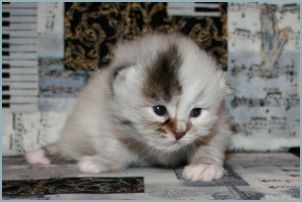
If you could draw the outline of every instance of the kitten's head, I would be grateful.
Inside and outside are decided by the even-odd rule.
[[[218,69],[215,61],[190,40],[180,35],[158,35],[153,35],[147,36],[137,41],[123,44],[117,49],[115,63],[113,63],[115,67],[112,79],[112,91],[114,103],[115,115],[125,133],[125,137],[133,138],[157,150],[168,152],[174,151],[193,143],[197,140],[208,135],[209,131],[214,125],[218,117],[218,110],[224,98],[230,91],[223,78],[222,71]]]

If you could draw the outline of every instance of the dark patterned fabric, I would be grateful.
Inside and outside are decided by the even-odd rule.
[[[101,68],[107,65],[110,61],[112,57],[112,49],[118,40],[134,39],[145,33],[149,33],[153,31],[162,32],[180,32],[195,40],[200,46],[205,49],[218,59],[219,64],[225,69],[227,65],[227,50],[226,3],[221,3],[221,13],[220,17],[201,17],[179,16],[170,16],[167,12],[167,3],[65,3],[65,64],[67,69],[76,70],[93,70]]]
[[[31,180],[23,180],[3,181],[2,185],[3,187],[3,197],[7,199],[12,198],[29,198],[53,194],[78,194],[80,193],[91,194],[122,193],[139,193],[144,192],[144,184],[143,177],[122,177],[118,178],[110,177],[102,177],[104,178],[96,177],[87,177],[79,178],[74,177],[70,178],[47,179]]]

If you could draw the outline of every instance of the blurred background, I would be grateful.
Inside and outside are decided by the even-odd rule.
[[[228,97],[226,103],[231,119],[231,127],[235,134],[228,150],[235,151],[284,151],[293,150],[299,154],[299,110],[299,92],[300,46],[299,42],[300,28],[300,5],[295,3],[281,4],[246,3],[174,3],[2,3],[2,83],[3,155],[8,156],[22,155],[26,150],[35,148],[57,139],[66,119],[72,108],[79,90],[86,84],[90,76],[96,70],[109,67],[112,56],[112,49],[120,39],[134,39],[150,31],[169,32],[180,32],[188,36],[217,59],[220,66],[224,71],[229,82],[236,90],[236,94]]]

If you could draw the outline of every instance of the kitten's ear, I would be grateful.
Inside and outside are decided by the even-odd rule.
[[[115,73],[115,79],[118,80],[126,80],[133,74],[135,70],[132,65],[126,65],[128,66],[124,66],[118,69]]]
[[[233,86],[229,83],[225,81],[225,88],[224,86],[226,94],[226,95],[230,95],[235,93],[236,89],[235,91],[235,87],[234,89]]]
[[[231,84],[227,82],[224,77],[225,77],[224,73],[221,71],[220,87],[224,93],[226,95],[230,95],[235,93],[235,89],[230,85]]]
[[[112,82],[113,82],[112,84],[114,88],[127,88],[133,86],[134,86],[138,79],[137,78],[137,67],[136,69],[135,65],[130,65],[128,66],[124,66],[121,68],[117,69],[114,73]]]

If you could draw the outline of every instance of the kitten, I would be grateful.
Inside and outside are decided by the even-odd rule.
[[[136,41],[120,43],[115,51],[115,57],[110,67],[103,69],[95,75],[81,93],[74,109],[61,133],[61,137],[57,142],[27,153],[26,158],[29,163],[47,165],[51,163],[48,154],[60,156],[69,159],[77,160],[78,169],[83,172],[96,173],[121,170],[133,165],[153,165],[169,167],[175,167],[185,164],[189,164],[184,168],[183,175],[184,179],[195,181],[197,180],[208,181],[222,177],[224,172],[223,167],[224,153],[231,135],[228,125],[223,100],[231,91],[224,80],[222,71],[218,69],[214,60],[189,39],[179,34],[150,34]]]

